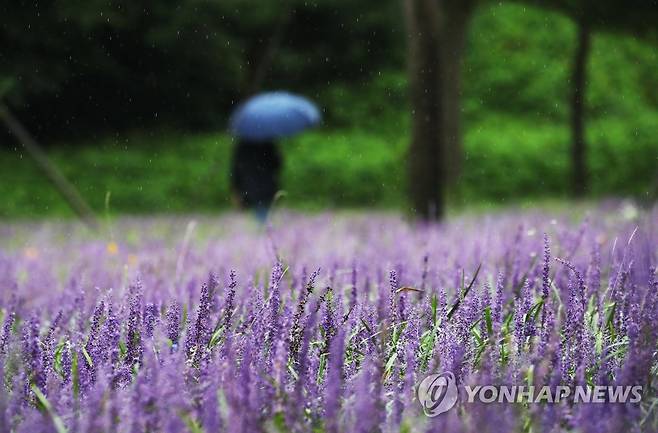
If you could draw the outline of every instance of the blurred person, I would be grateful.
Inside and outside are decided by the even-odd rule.
[[[231,189],[234,199],[240,207],[253,211],[257,218],[261,223],[265,221],[275,196],[279,188],[279,175],[282,163],[280,152],[274,141],[261,141],[255,142],[244,139],[239,139],[235,148],[231,168]]]
[[[321,119],[320,111],[314,103],[304,97],[283,91],[272,91],[252,96],[237,107],[229,120],[229,131],[238,141],[233,155],[231,183],[232,195],[235,201],[242,207],[254,211],[259,221],[264,222],[279,188],[279,173],[281,166],[281,157],[276,144],[277,140],[295,135],[320,123]]]

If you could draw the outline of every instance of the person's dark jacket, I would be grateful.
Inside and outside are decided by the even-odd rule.
[[[269,206],[279,188],[279,173],[281,166],[281,157],[275,143],[271,142],[261,143],[253,143],[240,141],[235,148],[232,165],[232,188],[238,195],[242,205],[248,208]]]

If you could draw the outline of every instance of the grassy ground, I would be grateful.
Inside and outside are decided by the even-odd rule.
[[[157,134],[136,133],[87,142],[53,146],[51,158],[75,184],[94,209],[113,213],[180,212],[204,212],[229,207],[229,165],[232,149],[232,139],[223,133],[186,134],[161,132]],[[405,154],[408,139],[404,122],[384,130],[369,129],[319,130],[282,143],[285,162],[282,178],[286,206],[305,209],[333,207],[365,207],[396,208],[405,206]],[[565,197],[568,191],[568,132],[565,127],[500,117],[467,126],[465,138],[465,159],[462,188],[457,191],[450,191],[451,204],[457,207]],[[645,198],[654,194],[658,149],[652,130],[658,118],[646,116],[622,123],[611,119],[591,123],[588,132],[590,147],[589,159],[593,197],[631,195]],[[0,217],[68,215],[69,210],[20,147],[0,151],[0,170],[3,180],[0,184]]]

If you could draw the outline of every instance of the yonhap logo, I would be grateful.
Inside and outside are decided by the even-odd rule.
[[[570,404],[594,404],[598,403],[619,404],[636,404],[642,400],[643,389],[641,385],[630,386],[618,385],[613,386],[591,385],[578,385],[571,387],[563,385],[552,386],[516,385],[463,385],[462,404],[466,405],[476,402],[487,404],[494,403],[523,404],[559,404],[567,400]],[[425,415],[429,417],[434,417],[451,409],[456,403],[459,397],[459,392],[454,374],[450,371],[437,374],[433,374],[424,378],[417,389],[417,396]]]
[[[434,417],[451,409],[457,401],[458,397],[458,391],[455,378],[452,372],[445,372],[438,374],[433,374],[426,377],[420,384],[417,391],[418,397],[426,416],[430,417]]]

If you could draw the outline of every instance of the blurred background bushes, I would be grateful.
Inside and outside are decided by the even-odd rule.
[[[300,207],[349,206],[398,207],[405,199],[405,157],[409,134],[404,30],[398,1],[337,0],[262,2],[256,8],[249,0],[204,1],[200,0],[132,2],[83,1],[12,2],[1,5],[0,54],[0,79],[9,84],[5,99],[34,134],[46,144],[52,157],[95,209],[102,210],[109,191],[112,212],[206,211],[229,206],[228,167],[233,142],[224,132],[226,119],[237,102],[249,92],[249,84],[279,24],[286,23],[276,55],[268,67],[261,87],[268,89],[284,88],[311,96],[325,109],[322,129],[283,143],[285,163],[283,177],[286,205]],[[467,40],[463,85],[465,159],[462,188],[449,194],[454,204],[566,196],[568,187],[569,136],[568,123],[570,66],[575,48],[576,28],[570,19],[558,13],[514,3],[488,3],[478,9]],[[644,198],[656,192],[658,157],[658,79],[658,53],[655,36],[639,40],[627,35],[595,33],[588,70],[587,105],[587,134],[592,196],[632,195]],[[0,132],[0,217],[67,213],[67,209],[11,136]]]

